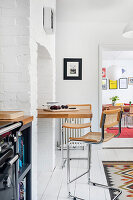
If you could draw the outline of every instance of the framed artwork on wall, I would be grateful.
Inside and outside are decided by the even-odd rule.
[[[82,80],[82,59],[80,58],[64,58],[64,80]]]
[[[133,85],[133,77],[128,77],[128,83],[129,85]]]
[[[106,68],[102,68],[102,78],[106,78]]]
[[[107,90],[107,79],[102,79],[102,90]]]
[[[109,89],[117,89],[117,80],[115,81],[109,80]]]
[[[127,89],[128,87],[128,79],[126,78],[120,78],[119,81],[119,89]]]

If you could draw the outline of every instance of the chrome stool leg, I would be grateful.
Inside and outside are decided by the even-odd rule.
[[[70,158],[69,145],[69,141],[67,144],[67,183],[68,195],[70,195]]]
[[[90,125],[90,132],[92,132],[92,127]],[[90,123],[91,125],[92,118],[90,118]]]
[[[91,144],[88,144],[88,183],[90,183],[90,175],[91,161]]]
[[[90,177],[91,161],[91,144],[88,144],[88,170],[84,173],[77,177],[72,180],[70,180],[70,157],[69,142],[67,144],[67,180],[68,196],[69,198],[73,198],[73,200],[86,200],[84,199],[79,197],[75,197],[77,196],[71,194],[70,189],[70,183],[74,182],[75,181],[80,178],[86,174],[88,174],[88,184],[90,184],[94,186],[103,188],[116,191],[119,193],[111,200],[117,200],[117,199],[122,193],[122,191],[120,189],[109,186],[103,185],[104,184],[95,183],[90,181]]]
[[[61,166],[63,168],[64,168],[66,160],[67,159],[64,159],[63,146],[64,143],[63,138],[64,140],[63,129],[61,125]],[[61,120],[61,124],[62,124],[62,118]]]
[[[75,179],[71,181],[70,180],[70,155],[69,142],[67,144],[67,184],[68,196],[69,198],[73,198],[73,200],[79,199],[80,200],[86,200],[72,195],[70,191],[70,183],[74,181]],[[78,179],[77,177],[76,179]]]

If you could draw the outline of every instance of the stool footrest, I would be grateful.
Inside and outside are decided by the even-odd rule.
[[[111,200],[117,200],[117,199],[122,193],[122,191],[120,189],[112,187],[113,186],[102,185],[104,184],[95,183],[90,181],[89,184],[94,185],[92,186],[100,187],[111,190],[117,191],[119,193]],[[76,199],[85,200],[85,199],[79,197],[73,196],[69,191],[69,197],[72,198],[74,199],[72,200],[78,200]],[[72,180],[71,182],[73,182]]]
[[[69,191],[69,196],[67,197],[72,198],[74,199],[72,200],[79,200],[77,199],[82,200],[86,200],[84,199],[79,197],[73,196]]]
[[[118,188],[116,188],[114,187],[101,184],[92,182],[91,181],[88,183],[94,185],[92,186],[100,187],[111,190],[117,191],[119,193],[112,199],[115,200],[122,194],[122,191]]]

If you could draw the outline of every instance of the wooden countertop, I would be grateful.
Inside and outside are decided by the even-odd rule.
[[[25,115],[24,116],[13,119],[3,119],[5,120],[0,119],[0,121],[6,121],[13,122],[17,122],[22,121],[24,126],[26,124],[27,124],[33,121],[33,116],[29,116]]]
[[[92,118],[92,112],[90,110],[86,109],[82,109],[75,111],[64,111],[66,112],[61,111],[55,112],[45,111],[42,109],[38,109],[38,116],[36,117],[41,118]]]

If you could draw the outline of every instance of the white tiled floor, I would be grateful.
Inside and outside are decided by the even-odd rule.
[[[133,147],[133,139],[127,140],[127,142],[124,138],[124,140],[116,140],[115,139],[113,143],[108,143],[108,145],[104,145],[104,149],[99,151],[100,147],[99,145],[99,148],[93,146],[92,151],[92,160],[91,175],[91,179],[92,181],[101,183],[106,184],[106,179],[104,173],[102,162],[103,161],[122,161],[128,161],[126,160],[132,161],[133,159],[132,154],[133,156],[133,149],[106,149],[106,147],[124,147],[128,146],[129,147]],[[62,170],[60,167],[60,151],[57,151],[57,164],[55,170],[52,172],[39,171],[38,182],[38,200],[68,200],[67,195],[66,174],[66,167]],[[108,191],[100,188],[89,186],[87,183],[87,175],[86,175],[72,184],[71,185],[71,192],[77,196],[79,196],[85,199],[86,200],[110,200],[110,196]],[[87,169],[87,161],[80,161],[74,160],[72,161],[71,162],[71,172],[72,178],[78,175],[79,175]],[[71,153],[72,156],[84,157],[88,155],[86,150],[72,150]],[[123,141],[125,140],[126,142]]]

